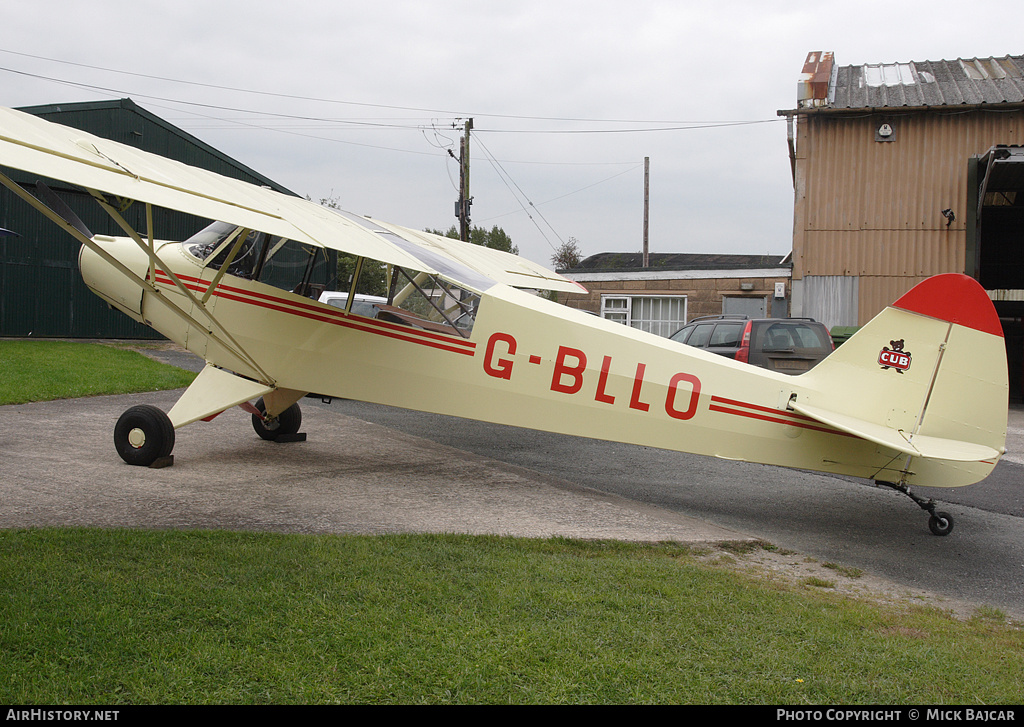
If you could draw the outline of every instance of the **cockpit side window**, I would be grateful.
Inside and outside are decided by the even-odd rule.
[[[468,337],[472,329],[480,301],[479,294],[459,286],[441,276],[361,259],[351,272],[349,265],[353,262],[331,250],[250,230],[232,224],[216,222],[182,243],[187,252],[202,261],[206,268],[219,271],[227,261],[227,273],[232,276],[257,281],[306,297],[321,299],[326,290],[345,292],[343,307],[347,304],[348,295],[355,293],[351,312],[435,332]],[[354,305],[367,296],[361,292],[361,277],[381,274],[383,280],[372,282],[384,288],[378,292],[387,294],[363,306]]]
[[[472,330],[480,300],[479,294],[458,286],[436,275],[395,267],[391,275],[388,298],[389,302],[388,310],[403,322],[411,325],[467,337]]]
[[[306,296],[315,297],[335,281],[337,276],[336,263],[332,265],[332,254],[322,248],[250,230],[228,223],[216,222],[182,243],[186,251],[203,261],[205,267],[219,270],[230,257],[227,273],[233,276],[257,281]],[[242,234],[246,237],[239,243]]]

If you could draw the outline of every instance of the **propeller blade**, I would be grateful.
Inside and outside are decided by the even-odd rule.
[[[69,224],[85,236],[91,239],[93,235],[91,232],[72,209],[62,200],[46,185],[41,181],[36,182],[37,195],[42,201]]]

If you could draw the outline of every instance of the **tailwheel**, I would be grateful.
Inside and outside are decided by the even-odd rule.
[[[261,398],[254,404],[259,413],[251,415],[254,429],[261,438],[268,441],[284,442],[289,441],[305,441],[305,435],[298,432],[302,420],[301,409],[297,403],[290,406],[274,418],[267,418],[265,414],[266,408],[263,399]]]
[[[174,459],[170,454],[174,446],[175,436],[174,428],[167,414],[157,407],[149,405],[137,405],[126,410],[119,418],[114,430],[114,443],[119,456],[127,463],[131,465],[160,467],[172,464]]]
[[[953,530],[954,524],[954,520],[948,513],[941,511],[933,512],[929,520],[929,528],[934,535],[941,536],[947,535]]]
[[[945,536],[952,532],[954,525],[954,520],[948,512],[936,510],[936,504],[934,500],[920,497],[912,493],[909,486],[904,483],[899,484],[880,481],[875,480],[875,485],[889,487],[905,494],[930,515],[928,524],[930,532],[937,536]]]

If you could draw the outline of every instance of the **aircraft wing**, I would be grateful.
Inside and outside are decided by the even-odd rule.
[[[587,292],[585,288],[574,281],[569,280],[540,265],[520,256],[442,236],[379,222],[378,224],[422,251],[428,249],[436,254],[457,262],[497,282],[513,287],[580,293]]]
[[[973,462],[994,461],[1000,457],[1002,453],[992,447],[968,442],[918,434],[913,434],[847,415],[800,403],[795,401],[791,406],[797,412],[840,430],[883,446],[909,455],[950,461]]]
[[[496,282],[515,286],[580,292],[579,286],[527,260],[503,253],[332,210],[312,202],[200,169],[12,109],[0,108],[0,158],[5,166],[120,197],[259,230],[274,235],[449,278],[458,283],[482,291]]]

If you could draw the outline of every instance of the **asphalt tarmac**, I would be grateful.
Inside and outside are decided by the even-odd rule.
[[[248,414],[234,407],[210,423],[199,422],[176,431],[175,464],[163,469],[128,466],[113,450],[112,425],[127,407],[146,402],[168,411],[181,393],[176,391],[125,396],[105,396],[0,407],[0,528],[63,526],[253,530],[308,533],[359,533],[435,532],[658,541],[700,542],[745,539],[743,534],[674,512],[598,492],[337,413],[325,407],[303,406],[303,431],[310,431],[307,441],[279,444],[258,439]]]

